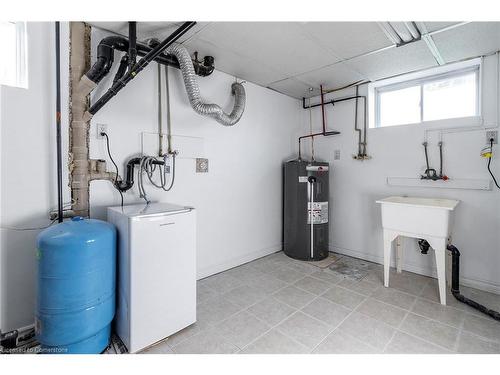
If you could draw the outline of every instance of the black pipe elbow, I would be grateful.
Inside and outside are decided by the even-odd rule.
[[[131,159],[127,162],[126,171],[126,177],[125,181],[118,181],[115,183],[115,187],[122,192],[124,192],[132,188],[134,184],[134,169],[135,165],[139,165],[141,162],[141,157],[136,157]],[[158,165],[163,165],[164,163],[163,161],[155,160],[154,159],[153,164]]]
[[[124,192],[132,188],[132,187],[134,183],[134,168],[135,164],[139,164],[141,159],[138,157],[136,157],[131,159],[127,162],[126,171],[126,177],[125,181],[117,182],[115,183],[115,187],[122,192]]]
[[[128,42],[125,38],[117,36],[110,36],[102,39],[97,48],[97,60],[90,69],[85,75],[93,82],[97,84],[108,74],[111,68],[114,61],[114,50],[125,51],[128,49]]]

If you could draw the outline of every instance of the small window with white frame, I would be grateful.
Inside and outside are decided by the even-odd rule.
[[[0,53],[0,85],[6,85],[15,87],[28,88],[27,69],[27,53],[26,30],[26,26],[25,22],[0,22],[0,42],[2,46],[2,50]]]
[[[443,66],[420,72],[411,73],[373,83],[369,86],[371,127],[384,127],[400,125],[418,124],[444,120],[471,118],[480,118],[480,80],[481,58]]]

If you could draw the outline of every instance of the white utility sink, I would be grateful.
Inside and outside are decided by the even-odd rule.
[[[401,273],[402,259],[402,249],[400,236],[426,239],[435,252],[441,304],[446,304],[446,274],[445,270],[447,241],[450,234],[452,221],[451,214],[460,201],[446,199],[393,196],[375,201],[381,205],[382,223],[384,234],[384,286],[389,287],[389,272],[392,241],[397,239],[397,250],[396,257],[397,271]]]

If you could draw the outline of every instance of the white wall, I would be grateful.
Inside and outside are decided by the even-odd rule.
[[[35,238],[39,231],[35,230],[22,231],[5,229],[12,227],[23,228],[40,227],[49,224],[47,213],[56,203],[55,172],[55,93],[53,83],[55,79],[54,56],[53,52],[54,28],[53,24],[32,23],[28,25],[29,61],[28,73],[29,89],[0,86],[1,94],[1,214],[1,298],[0,304],[1,314],[0,328],[4,331],[32,324],[34,308],[35,284]]]
[[[500,191],[496,187],[491,191],[387,186],[385,177],[417,177],[423,172],[425,164],[422,144],[425,135],[422,125],[411,125],[368,129],[368,152],[372,159],[367,161],[356,161],[351,158],[357,151],[357,136],[353,129],[354,115],[354,102],[346,102],[326,107],[328,128],[342,131],[342,135],[331,137],[317,137],[315,143],[316,159],[330,162],[332,166],[330,177],[330,196],[332,220],[330,224],[330,243],[332,251],[381,263],[383,259],[382,232],[380,214],[380,208],[374,201],[387,196],[403,194],[415,196],[450,198],[462,201],[455,212],[455,223],[453,233],[453,242],[462,253],[461,268],[461,280],[463,284],[500,293]],[[485,130],[443,135],[444,149],[444,172],[452,178],[468,178],[489,179],[486,167],[486,160],[479,156],[481,148],[485,146]],[[498,100],[496,93],[497,67],[496,56],[485,58],[483,88],[484,122],[486,126],[495,125]],[[433,276],[435,266],[433,252],[423,256],[417,249],[415,240],[405,239],[404,269]],[[439,158],[437,145],[439,133],[431,133],[429,140],[430,163],[438,168]],[[492,161],[493,171],[500,178],[500,146],[496,146],[496,153]],[[315,108],[312,113],[314,130],[318,131],[321,127],[320,108]],[[302,118],[304,134],[309,132],[309,112],[303,109]],[[350,96],[354,94],[354,89],[348,89],[326,98]],[[333,160],[334,150],[341,150],[341,160]],[[306,156],[310,156],[309,142],[305,142]],[[360,94],[366,94],[366,85],[360,89]]]
[[[189,106],[178,70],[170,69],[173,134],[203,137],[205,154],[209,161],[209,174],[196,174],[194,159],[179,159],[175,186],[170,193],[148,189],[151,199],[194,206],[198,211],[198,276],[202,277],[281,249],[281,162],[293,156],[294,136],[300,125],[299,101],[246,82],[247,104],[242,120],[233,127],[224,127],[214,121],[195,114]],[[48,224],[47,211],[56,205],[54,111],[55,105],[53,31],[52,23],[30,23],[28,27],[29,63],[29,90],[1,87],[1,200],[1,228],[42,226]],[[141,131],[156,132],[156,67],[153,63],[93,118],[91,133],[91,157],[107,159],[105,141],[95,139],[95,123],[107,123],[113,156],[118,163],[122,174],[125,161],[141,151]],[[1,330],[6,331],[32,324],[35,298],[35,237],[39,231],[18,231],[1,229]],[[231,108],[230,85],[235,78],[217,71],[209,77],[200,79],[201,93],[209,100],[225,106],[226,110]],[[91,183],[91,217],[105,218],[105,206],[119,204],[119,196],[109,182],[99,181]],[[135,188],[124,196],[126,203],[141,202]],[[62,46],[67,46],[67,27],[63,24]],[[114,70],[100,87],[109,87]],[[104,34],[95,32],[93,46]],[[67,63],[67,51],[63,49],[62,62]],[[63,108],[66,108],[67,92],[63,92]],[[67,88],[67,78],[64,72],[62,86]],[[65,201],[69,201],[69,189],[65,188]],[[67,132],[63,137],[67,151]],[[68,125],[64,114],[63,127]]]

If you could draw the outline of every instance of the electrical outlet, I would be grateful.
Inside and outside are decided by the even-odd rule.
[[[340,150],[334,150],[334,160],[340,160]]]
[[[208,171],[208,159],[204,158],[196,158],[196,172],[199,173],[207,173]]]
[[[490,144],[491,140],[492,138],[493,140],[493,144],[498,144],[498,131],[494,130],[495,131],[491,130],[493,131],[486,131],[486,140],[487,144]]]
[[[97,124],[96,127],[96,133],[97,131],[96,138],[98,139],[102,139],[105,137],[100,133],[107,133],[107,125],[105,124]]]

